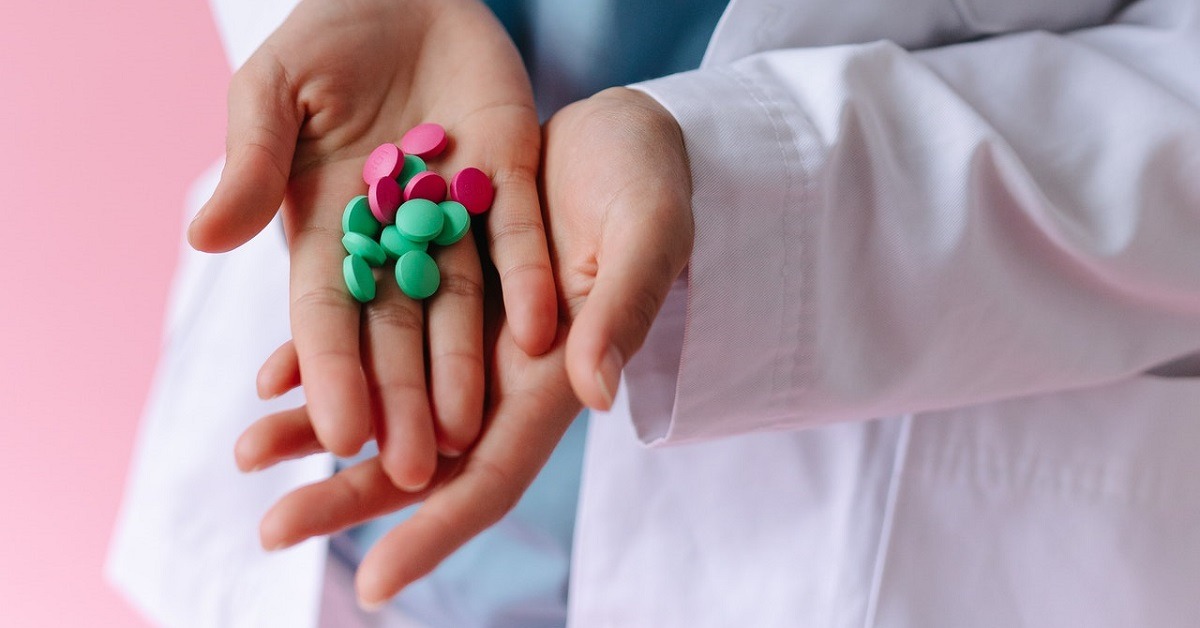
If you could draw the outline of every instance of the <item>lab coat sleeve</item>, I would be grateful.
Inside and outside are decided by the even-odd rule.
[[[685,277],[673,291],[642,353],[632,359],[625,372],[625,396],[641,439],[648,444],[679,443],[772,429],[788,429],[953,407],[1116,381],[1200,348],[1200,16],[1196,1],[1150,0],[1137,3],[1105,25],[1063,34],[1030,31],[916,52],[888,43],[771,51],[634,86],[656,98],[678,119],[692,166],[696,241]]]

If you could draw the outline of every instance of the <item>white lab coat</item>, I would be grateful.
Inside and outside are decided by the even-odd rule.
[[[699,70],[640,85],[677,116],[693,167],[696,246],[685,277],[674,288],[643,350],[629,363],[614,412],[591,420],[571,580],[571,626],[1200,626],[1200,379],[1143,376],[1150,368],[1200,349],[1200,51],[1200,4],[1195,0],[1063,0],[733,1]],[[253,373],[263,357],[287,336],[284,244],[273,227],[244,249],[220,258],[185,252],[169,318],[163,364],[147,414],[110,563],[110,575],[150,616],[170,625],[303,627],[318,624],[325,546],[320,539],[271,556],[256,549],[256,520],[278,494],[329,474],[332,461],[319,455],[257,476],[237,476],[228,453],[239,430],[275,405],[253,400]],[[291,0],[214,0],[235,66],[281,20]],[[199,184],[193,206],[212,188]]]

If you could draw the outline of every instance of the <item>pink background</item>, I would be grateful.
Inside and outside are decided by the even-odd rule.
[[[0,211],[0,474],[0,626],[147,626],[103,579],[102,567],[126,475],[134,434],[156,360],[167,291],[178,251],[183,196],[189,182],[220,154],[223,145],[224,93],[229,74],[205,1],[166,2],[152,0],[41,2],[6,2],[0,26],[0,180],[4,203]]]

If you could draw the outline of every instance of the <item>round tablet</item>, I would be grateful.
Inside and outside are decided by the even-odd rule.
[[[494,189],[488,176],[477,168],[470,167],[461,171],[454,176],[450,185],[450,193],[451,199],[464,205],[470,214],[480,214],[485,212],[490,208],[494,198]]]
[[[386,256],[381,244],[373,239],[359,233],[352,232],[344,235],[342,239],[342,243],[347,252],[364,260],[371,266],[381,266],[386,260]]]
[[[344,280],[351,295],[358,301],[364,303],[372,300],[376,294],[376,282],[371,269],[367,262],[360,257],[353,255],[349,255],[344,260],[343,266]]]
[[[418,300],[425,299],[436,292],[440,283],[440,273],[435,262],[425,251],[410,251],[399,258],[396,264],[396,278],[399,286],[403,292],[411,298]]]
[[[448,138],[445,130],[441,125],[434,123],[423,123],[411,129],[403,136],[400,146],[404,153],[418,156],[424,159],[430,159],[436,157],[442,153],[448,144]]]
[[[396,213],[396,225],[401,235],[416,242],[427,242],[440,234],[444,223],[444,217],[442,209],[434,202],[423,199],[416,199],[405,202]]]
[[[429,200],[435,203],[439,203],[445,200],[447,191],[447,186],[444,179],[436,173],[430,171],[426,171],[417,174],[410,179],[404,190],[404,197],[405,201],[417,198]]]
[[[367,196],[360,195],[355,197],[347,204],[342,217],[342,225],[343,233],[359,233],[371,238],[378,237],[382,226],[373,214]]]
[[[461,240],[469,230],[471,221],[469,213],[461,203],[454,201],[446,201],[438,204],[444,215],[444,222],[442,230],[433,240],[435,244],[442,246],[449,246]]]
[[[374,149],[365,162],[363,168],[363,180],[370,185],[383,178],[394,178],[400,173],[404,163],[404,154],[395,144],[385,143]]]
[[[401,188],[404,188],[411,179],[419,173],[427,171],[427,166],[421,158],[415,155],[404,155],[403,167],[399,174],[395,177]]]
[[[378,221],[384,224],[391,224],[394,220],[397,209],[402,201],[402,191],[398,183],[391,177],[378,180],[371,184],[367,195],[370,209]]]
[[[426,251],[428,247],[428,242],[415,242],[403,236],[395,225],[389,225],[383,229],[380,238],[380,244],[387,255],[394,259],[401,257],[405,253],[415,250],[422,251]]]

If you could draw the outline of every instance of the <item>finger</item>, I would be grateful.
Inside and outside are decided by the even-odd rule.
[[[487,218],[490,254],[500,276],[506,315],[517,345],[530,355],[540,355],[550,348],[557,329],[557,301],[545,230],[540,211],[534,170],[515,169],[497,173],[495,180],[496,194],[492,209]]]
[[[376,299],[365,308],[363,344],[366,350],[365,363],[368,369],[370,387],[377,411],[377,437],[382,465],[397,487],[416,492],[428,484],[436,468],[436,442],[425,377],[425,333],[422,303],[411,299],[401,292],[392,272],[385,272],[380,281]]]
[[[238,468],[243,471],[255,471],[264,469],[282,461],[303,457],[323,450],[313,431],[306,407],[298,407],[267,416],[253,423],[238,439],[235,445],[235,458]]]
[[[228,98],[228,126],[225,164],[216,190],[189,227],[188,240],[195,249],[210,252],[225,252],[243,244],[265,227],[278,210],[284,198],[299,130],[303,118],[297,103],[296,93],[282,65],[265,52],[260,52],[250,59],[232,78]]]
[[[456,244],[435,253],[438,266],[442,270],[441,283],[437,293],[428,303],[428,318],[430,397],[437,430],[438,449],[445,455],[455,457],[468,449],[478,435],[482,419],[484,389],[483,320],[483,299],[482,274],[478,255],[473,239],[469,234]]]
[[[574,392],[585,405],[598,410],[608,410],[612,405],[626,361],[640,348],[673,282],[683,270],[691,250],[691,222],[671,228],[672,219],[661,217],[689,215],[680,198],[668,197],[657,212],[652,206],[638,212],[617,212],[610,210],[610,215],[638,216],[609,225],[604,232],[595,282],[574,316],[566,347],[567,370]]]
[[[288,547],[314,536],[329,534],[400,509],[418,501],[423,497],[423,493],[410,493],[396,487],[383,469],[380,460],[376,457],[342,470],[329,479],[302,487],[286,495],[265,514],[260,525],[260,541],[263,547],[270,550]]]
[[[407,585],[426,574],[459,547],[497,521],[513,507],[550,455],[578,408],[561,376],[554,374],[549,384],[531,387],[522,393],[507,398],[497,407],[486,432],[474,450],[465,458],[462,472],[431,493],[414,515],[384,536],[366,556],[357,573],[357,591],[365,606],[377,606],[396,594]],[[556,360],[557,368],[561,370],[561,360]]]
[[[265,400],[277,397],[301,385],[300,376],[299,361],[293,341],[288,340],[273,352],[267,359],[259,370],[256,380],[256,388],[259,398]]]
[[[347,291],[341,271],[345,251],[341,243],[340,209],[346,196],[358,187],[359,165],[352,159],[324,165],[292,180],[284,222],[290,244],[291,274],[291,326],[308,408],[315,431],[324,447],[340,457],[354,456],[372,433],[372,410],[360,348],[360,305]]]

